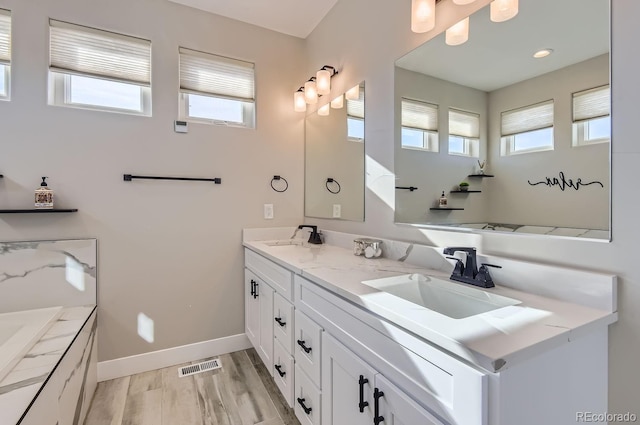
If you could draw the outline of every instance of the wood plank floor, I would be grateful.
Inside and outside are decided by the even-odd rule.
[[[223,368],[186,377],[179,378],[177,368],[185,364],[116,379],[99,383],[84,425],[300,425],[292,410],[288,406],[254,349],[250,349],[219,356]]]

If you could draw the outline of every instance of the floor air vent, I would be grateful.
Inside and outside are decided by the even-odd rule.
[[[209,360],[204,362],[179,368],[179,377],[183,377],[192,375],[200,373],[217,369],[222,367],[218,359]]]

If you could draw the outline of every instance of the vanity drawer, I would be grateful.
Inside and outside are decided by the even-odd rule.
[[[291,301],[293,300],[293,273],[281,266],[248,249],[245,249],[245,266],[253,272],[260,278],[266,282],[285,298]]]
[[[306,372],[316,386],[320,387],[321,340],[322,328],[297,309],[295,312],[295,339],[294,354],[296,365]]]
[[[280,294],[276,293],[274,297],[274,316],[273,320],[274,334],[276,338],[282,345],[287,352],[291,355],[293,354],[294,326],[294,308],[292,304],[281,296]]]
[[[296,363],[295,368],[295,374],[294,409],[296,416],[302,425],[321,425],[321,391],[312,382],[302,369]]]
[[[273,359],[274,365],[273,376],[277,386],[288,403],[289,407],[293,407],[294,397],[294,360],[292,355],[288,353],[279,341],[275,339]]]

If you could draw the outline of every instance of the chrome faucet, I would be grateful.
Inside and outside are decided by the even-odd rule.
[[[483,263],[478,271],[477,266],[476,249],[471,247],[448,247],[443,249],[443,254],[447,255],[449,259],[456,260],[456,264],[452,273],[449,279],[481,287],[490,288],[495,286],[489,271],[488,267],[502,268],[499,266],[487,263]],[[457,252],[464,252],[466,255],[466,262],[464,263],[458,258],[450,256]]]
[[[308,241],[308,243],[313,244],[318,244],[316,245],[322,244],[321,234],[318,232],[317,227],[316,225],[300,225],[299,224],[298,229],[309,228],[311,229],[310,235]]]

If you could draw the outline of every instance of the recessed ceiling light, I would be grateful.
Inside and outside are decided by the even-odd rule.
[[[535,58],[543,58],[553,53],[553,49],[547,48],[546,49],[542,49],[534,53],[533,56]]]

